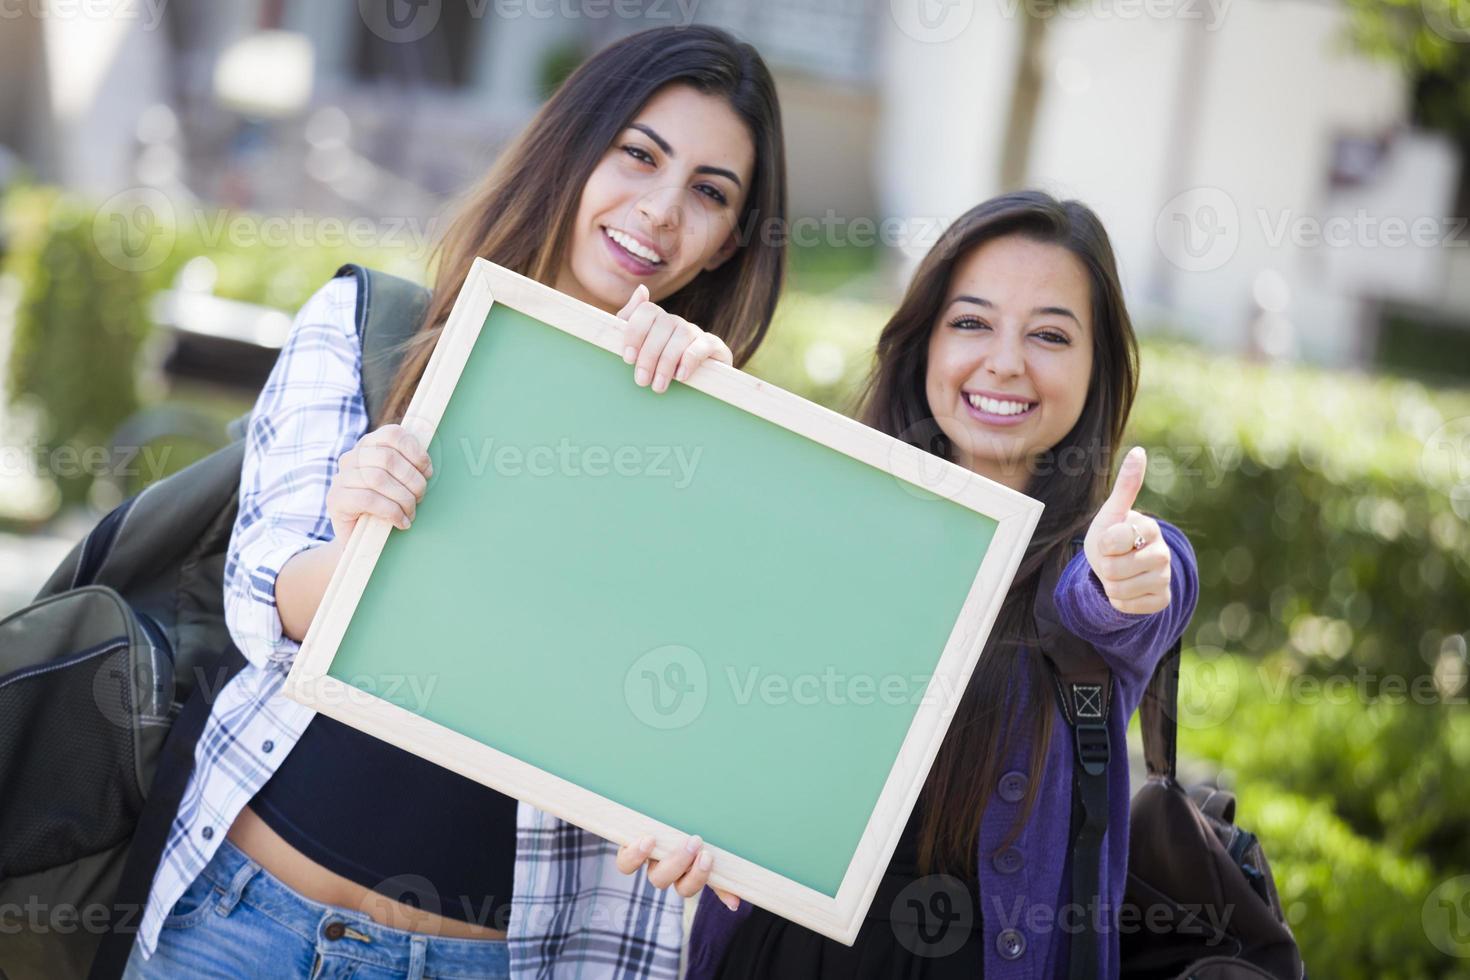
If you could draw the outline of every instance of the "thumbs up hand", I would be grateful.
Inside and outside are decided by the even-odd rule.
[[[1125,457],[1112,492],[1095,517],[1086,535],[1084,549],[1087,560],[1113,607],[1121,612],[1141,615],[1161,611],[1169,605],[1172,555],[1156,521],[1131,509],[1143,484],[1147,456],[1141,447],[1134,447]]]

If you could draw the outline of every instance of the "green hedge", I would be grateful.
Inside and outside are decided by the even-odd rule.
[[[1259,654],[1286,646],[1293,656],[1325,672],[1339,671],[1342,660],[1380,676],[1421,677],[1439,665],[1443,653],[1464,661],[1465,635],[1470,632],[1470,478],[1459,470],[1470,464],[1434,436],[1470,431],[1470,390],[1430,390],[1417,382],[1300,368],[1270,368],[1176,346],[1150,345],[1145,349],[1139,402],[1130,426],[1132,438],[1155,450],[1143,503],[1186,529],[1200,559],[1202,591],[1192,637],[1199,642]]]
[[[1291,924],[1306,955],[1309,975],[1344,978],[1468,977],[1470,960],[1453,957],[1432,942],[1426,928],[1442,918],[1436,889],[1446,883],[1459,892],[1470,886],[1470,846],[1464,835],[1470,807],[1470,716],[1462,708],[1368,701],[1299,673],[1290,654],[1255,659],[1187,652],[1181,678],[1180,753],[1211,760],[1238,797],[1238,823],[1262,837]],[[1470,942],[1459,951],[1470,956]]]
[[[1439,866],[1470,869],[1470,778],[1470,715],[1458,694],[1447,705],[1431,680],[1404,691],[1370,693],[1350,672],[1337,675],[1324,685],[1322,677],[1304,672],[1288,653],[1257,660],[1217,654],[1195,662],[1183,700],[1184,747],[1216,761],[1246,780],[1265,777],[1310,796],[1332,796],[1336,812],[1355,830],[1406,853],[1422,854]]]
[[[148,283],[105,258],[108,251],[119,247],[119,229],[109,222],[95,223],[91,210],[52,191],[8,198],[4,212],[8,229],[6,270],[23,284],[13,336],[6,385],[12,406],[29,405],[39,410],[37,462],[49,470],[65,504],[84,500],[98,464],[91,462],[117,428],[139,405],[135,371],[125,369],[133,364],[150,327],[145,312]]]
[[[154,194],[112,200],[103,206],[44,186],[12,189],[0,204],[0,222],[5,248],[3,271],[19,280],[22,288],[6,385],[12,405],[33,409],[38,425],[35,460],[43,476],[57,486],[62,505],[86,501],[112,435],[150,396],[138,388],[142,357],[153,328],[147,305],[157,291],[170,286],[187,261],[204,255],[213,263],[217,296],[295,311],[345,262],[355,261],[421,279],[425,249],[404,230],[384,228],[381,236],[397,244],[371,245],[371,226],[221,211],[181,211]],[[167,445],[155,477],[177,470],[213,447],[188,440]],[[219,407],[206,395],[189,395],[200,415],[216,415]],[[343,244],[329,246],[296,243],[334,237]]]

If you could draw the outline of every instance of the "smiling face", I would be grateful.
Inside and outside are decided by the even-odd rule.
[[[955,263],[944,303],[930,333],[925,388],[931,413],[954,447],[954,462],[1020,491],[1026,488],[1036,456],[1056,445],[1076,425],[1086,399],[1093,364],[1093,331],[1089,277],[1080,260],[1064,247],[1009,234],[983,243]]]
[[[747,126],[723,98],[704,94],[689,85],[672,84],[657,92],[615,139],[584,185],[568,249],[555,288],[609,311],[620,310],[638,284],[645,282],[655,303],[678,291],[703,271],[716,268],[734,254],[738,243],[734,233],[754,172],[755,146]]]

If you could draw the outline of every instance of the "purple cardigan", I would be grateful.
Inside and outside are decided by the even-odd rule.
[[[1045,707],[1054,713],[1053,735],[1032,815],[1015,844],[1022,858],[1019,864],[991,860],[1010,827],[1024,792],[1032,746],[1030,737],[1017,737],[1002,778],[983,817],[977,844],[987,980],[1049,980],[1067,975],[1070,934],[1066,930],[1070,892],[1069,835],[1073,754],[1065,720],[1050,696]],[[1182,634],[1194,610],[1198,592],[1197,562],[1187,539],[1176,527],[1159,522],[1173,556],[1170,606],[1156,614],[1123,614],[1112,607],[1080,551],[1058,580],[1054,600],[1066,628],[1095,646],[1113,672],[1115,699],[1110,718],[1109,816],[1100,870],[1108,901],[1099,942],[1100,980],[1118,977],[1119,968],[1118,914],[1126,881],[1130,789],[1125,732],[1157,663]],[[732,913],[707,888],[702,892],[689,941],[687,980],[711,980],[737,927],[754,908],[746,901]]]

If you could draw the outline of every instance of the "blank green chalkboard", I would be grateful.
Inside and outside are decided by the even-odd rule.
[[[689,834],[700,833],[716,855],[711,882],[846,943],[854,938],[1036,520],[1041,505],[744,374],[713,363],[660,396],[635,385],[620,355],[621,321],[482,260],[468,279],[404,424],[428,440],[436,473],[410,531],[361,520],[287,683],[292,697],[620,843],[653,833],[662,856]]]

